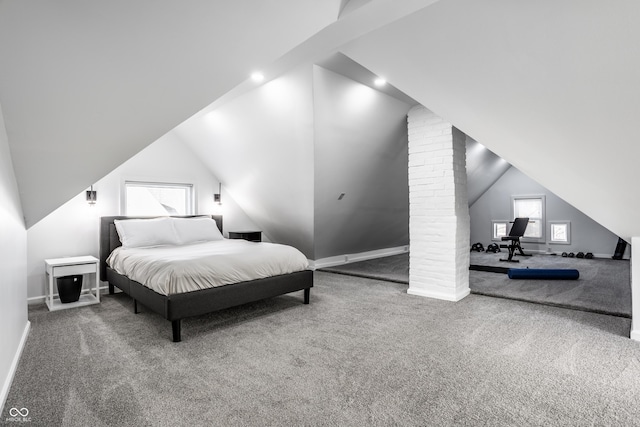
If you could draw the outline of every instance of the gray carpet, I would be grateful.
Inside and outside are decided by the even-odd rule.
[[[31,331],[0,421],[6,421],[10,407],[28,408],[32,426],[302,426],[392,426],[581,426],[588,425],[631,426],[640,423],[640,343],[629,340],[630,319],[475,295],[454,303],[407,295],[405,285],[316,271],[310,306],[301,304],[302,293],[280,297],[184,321],[183,343],[171,343],[170,323],[151,313],[131,314],[131,301],[124,295],[106,296],[99,305],[51,313],[41,306],[30,309]]]
[[[531,257],[516,257],[520,263],[507,263],[498,261],[507,255],[503,252],[496,254],[481,252],[471,252],[471,264],[515,268],[566,268],[577,269],[580,273],[580,279],[575,281],[563,280],[558,281],[542,280],[510,280],[507,275],[477,271],[470,271],[470,288],[472,293],[496,297],[507,298],[567,308],[631,318],[630,261],[605,259],[594,259],[590,260],[547,255],[535,255]],[[409,284],[409,258],[408,253],[389,257],[370,260],[323,269],[325,271],[362,277],[374,278]]]

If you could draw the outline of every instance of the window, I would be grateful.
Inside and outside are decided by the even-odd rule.
[[[550,238],[549,236],[550,243],[563,244],[571,244],[570,225],[570,221],[550,221]]]
[[[523,217],[528,217],[530,220],[522,240],[526,241],[545,242],[545,237],[544,233],[545,227],[545,200],[544,196],[512,196],[513,216],[514,218]]]
[[[124,215],[131,215],[148,216],[165,215],[188,215],[193,214],[193,184],[187,184],[142,182],[126,181],[124,195]]]
[[[505,220],[497,221],[499,220],[492,220],[492,240],[500,241],[502,237],[508,235],[508,230],[509,222]]]

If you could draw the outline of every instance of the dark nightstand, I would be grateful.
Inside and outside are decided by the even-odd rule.
[[[229,239],[242,239],[254,242],[261,242],[261,231],[229,231]]]

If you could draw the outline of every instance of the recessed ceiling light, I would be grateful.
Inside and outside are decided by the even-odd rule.
[[[252,80],[256,82],[260,82],[264,80],[264,75],[260,72],[253,72],[251,76]]]
[[[374,82],[375,85],[379,87],[384,86],[386,84],[386,80],[382,78],[376,78]]]

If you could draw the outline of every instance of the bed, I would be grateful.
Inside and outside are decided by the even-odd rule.
[[[298,291],[303,291],[303,303],[309,304],[310,290],[313,285],[313,271],[306,268],[282,274],[230,283],[226,283],[234,278],[225,276],[225,283],[218,283],[211,287],[202,287],[195,289],[170,283],[161,284],[153,283],[168,274],[143,279],[152,281],[144,284],[128,276],[138,278],[133,270],[129,273],[121,267],[127,263],[114,260],[118,253],[126,253],[130,245],[124,248],[116,227],[117,223],[122,235],[122,226],[131,222],[119,222],[123,220],[148,220],[153,218],[147,217],[110,216],[101,218],[100,229],[100,277],[108,282],[109,293],[113,295],[116,287],[133,298],[133,312],[138,313],[138,303],[150,310],[159,314],[172,323],[173,342],[181,342],[181,331],[182,319]],[[160,217],[164,218],[174,218],[178,221],[185,219],[209,218],[214,220],[218,230],[222,232],[222,216],[204,216]],[[224,240],[236,250],[241,250],[244,244],[249,249],[257,243]],[[247,252],[247,259],[257,259],[255,254],[251,255]],[[214,272],[206,281],[215,281]],[[108,261],[115,263],[116,268],[112,268]],[[261,247],[270,243],[260,243]]]

